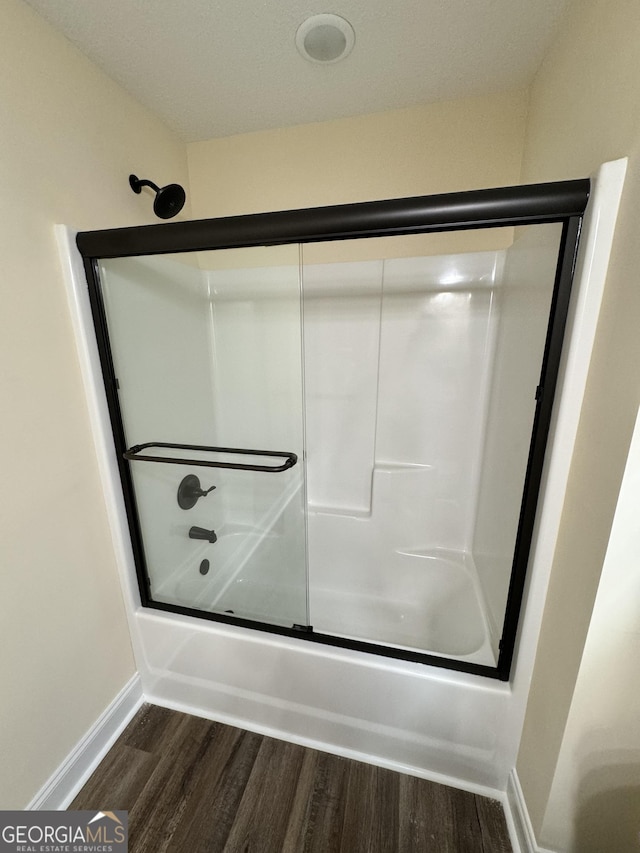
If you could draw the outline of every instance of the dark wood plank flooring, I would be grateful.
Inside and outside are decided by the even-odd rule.
[[[512,853],[501,803],[459,790],[155,706],[144,705],[72,803],[70,809],[125,810],[129,812],[129,853],[384,853]]]

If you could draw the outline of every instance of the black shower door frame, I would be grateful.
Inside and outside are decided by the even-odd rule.
[[[94,231],[80,232],[75,239],[84,263],[95,330],[130,533],[142,606],[297,638],[308,641],[432,665],[507,681],[511,672],[556,387],[582,221],[590,191],[589,179],[577,180],[313,208]],[[283,627],[152,600],[130,467],[131,450],[126,446],[99,274],[100,259],[353,239],[538,224],[561,223],[562,231],[534,419],[498,661],[496,667],[320,633],[307,626]]]

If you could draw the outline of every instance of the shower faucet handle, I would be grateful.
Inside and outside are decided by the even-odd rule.
[[[196,475],[191,474],[184,477],[179,485],[177,495],[177,500],[180,507],[185,510],[190,509],[196,504],[199,498],[204,497],[216,488],[215,485],[205,490],[202,489],[199,479]]]

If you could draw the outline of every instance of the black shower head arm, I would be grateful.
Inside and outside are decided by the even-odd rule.
[[[135,193],[140,194],[143,186],[147,186],[153,189],[157,193],[160,189],[156,184],[151,181],[144,179],[139,179],[136,175],[132,174],[129,177],[129,183],[132,189]]]

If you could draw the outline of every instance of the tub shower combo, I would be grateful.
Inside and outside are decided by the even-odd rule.
[[[507,680],[510,673],[580,228],[590,186],[586,180],[81,233],[76,240],[84,261],[142,608],[251,629],[306,643],[335,647]]]

